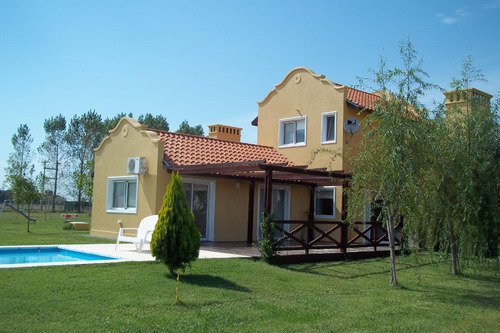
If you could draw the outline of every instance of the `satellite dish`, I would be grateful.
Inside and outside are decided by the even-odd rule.
[[[353,117],[352,117],[345,120],[344,125],[344,130],[349,133],[353,134],[357,132],[359,130],[360,126],[359,120],[357,118]]]
[[[355,133],[359,130],[360,126],[358,119],[354,117],[352,117],[345,120],[344,125],[344,130],[352,135],[347,139],[346,138],[346,143],[347,145],[352,138],[354,133]]]

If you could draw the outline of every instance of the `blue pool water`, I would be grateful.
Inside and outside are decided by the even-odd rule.
[[[25,264],[48,263],[77,262],[88,261],[113,260],[117,260],[117,258],[103,256],[65,249],[54,246],[55,247],[24,247],[4,248],[0,248],[0,265],[11,264]]]

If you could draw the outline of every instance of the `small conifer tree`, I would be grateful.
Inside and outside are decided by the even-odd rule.
[[[163,262],[169,269],[172,274],[177,274],[176,296],[175,301],[179,301],[179,275],[192,261],[198,258],[201,236],[195,225],[194,216],[190,210],[188,205],[182,183],[182,179],[178,173],[173,173],[165,194],[163,200],[163,204],[158,215],[158,221],[152,235],[151,248],[152,255],[159,261]]]

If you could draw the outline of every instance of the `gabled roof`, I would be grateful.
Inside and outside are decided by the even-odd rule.
[[[230,163],[264,160],[270,164],[280,164],[289,166],[293,166],[293,163],[271,147],[259,145],[224,140],[184,134],[174,133],[150,129],[155,132],[160,140],[164,142],[164,156],[167,163],[171,166],[177,166],[200,165]]]
[[[377,102],[382,98],[375,94],[366,92],[339,84],[326,79],[324,75],[319,75],[315,73],[311,70],[307,68],[303,67],[298,67],[289,72],[285,77],[279,84],[275,85],[275,89],[271,90],[265,98],[257,104],[261,104],[269,99],[271,95],[275,94],[280,87],[284,85],[287,78],[291,76],[293,72],[301,71],[305,71],[312,75],[313,77],[330,86],[335,89],[345,88],[347,92],[346,101],[349,105],[361,110],[373,111]],[[250,123],[254,126],[258,126],[258,116]]]

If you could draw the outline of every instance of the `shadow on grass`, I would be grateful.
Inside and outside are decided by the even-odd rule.
[[[225,289],[248,293],[252,291],[248,288],[240,286],[233,282],[228,280],[221,277],[204,274],[180,274],[180,282],[190,284],[196,285],[201,287],[214,288]],[[176,276],[171,274],[166,273],[166,277],[171,280],[176,280]]]
[[[296,272],[325,276],[329,276],[346,280],[360,278],[368,276],[386,274],[390,274],[390,266],[387,258],[378,258],[373,259],[350,261],[343,261],[331,262],[315,263],[295,265],[287,265],[279,266],[281,268]],[[398,272],[419,267],[422,267],[435,264],[431,262],[414,264],[404,263],[397,263],[397,269]]]
[[[440,286],[438,287],[427,287],[429,292],[428,297],[444,304],[452,303],[459,306],[470,307],[472,306],[477,307],[498,309],[500,306],[500,294],[498,291],[500,288],[496,288],[492,289],[491,286],[482,286],[480,291],[461,288],[459,287],[452,287]],[[498,284],[500,287],[500,282]]]

